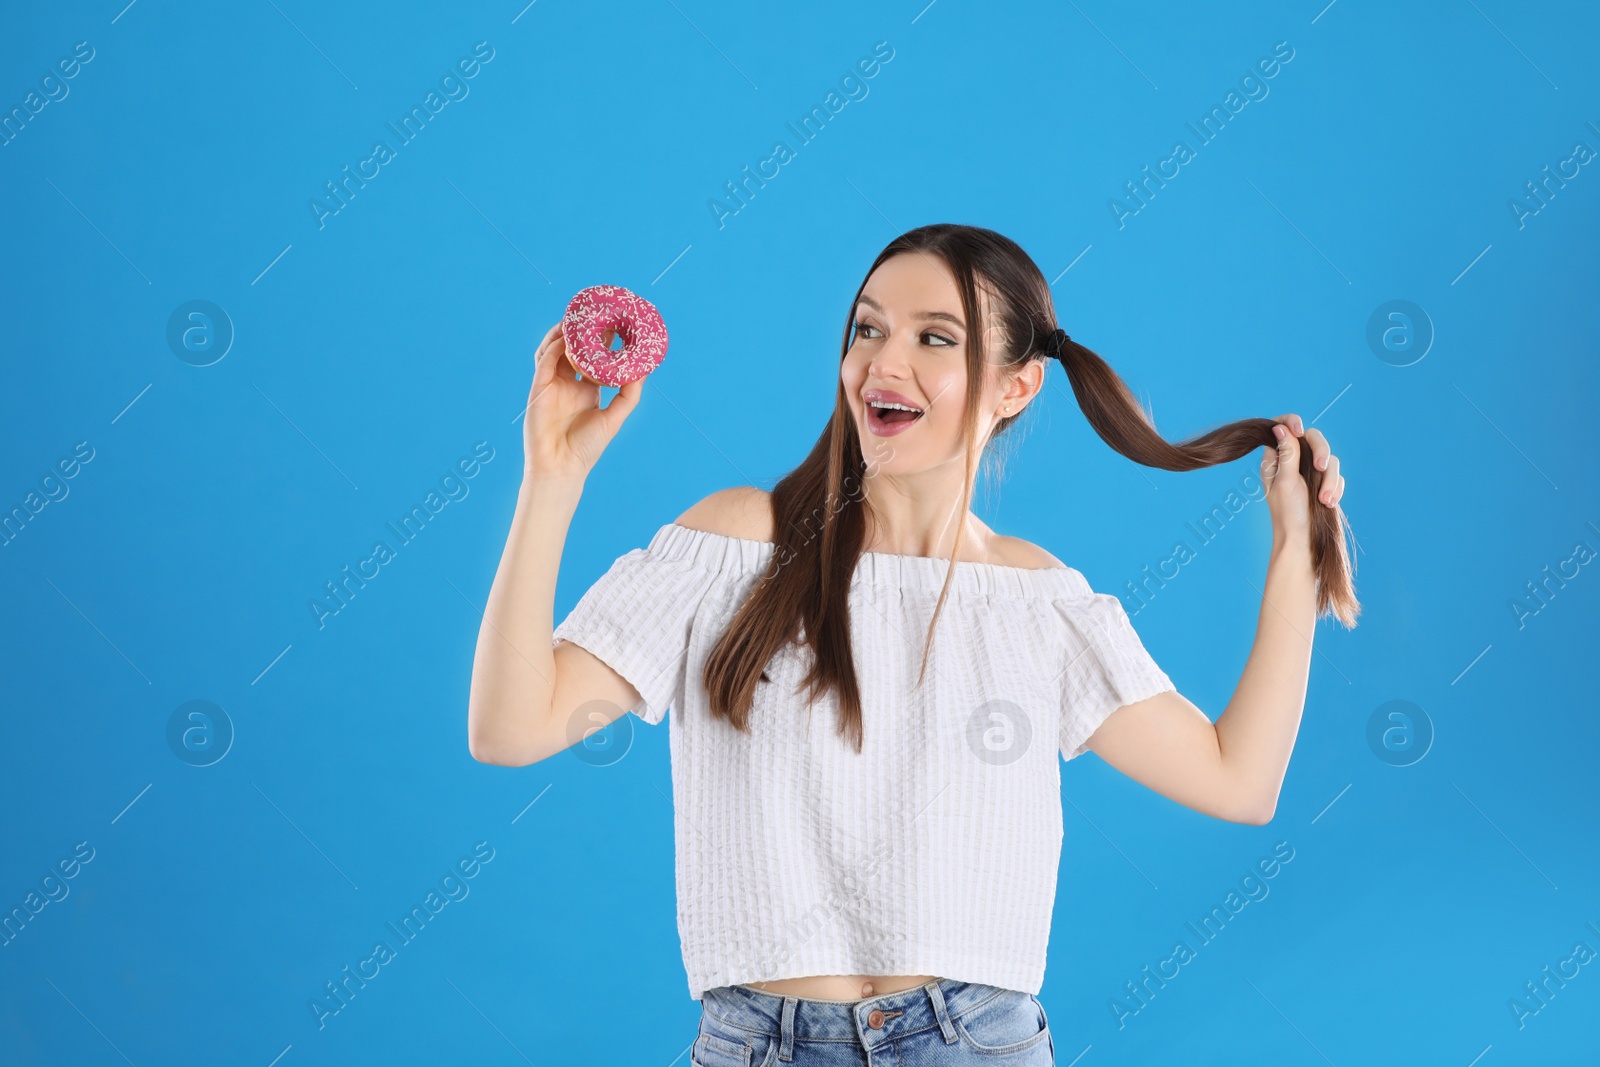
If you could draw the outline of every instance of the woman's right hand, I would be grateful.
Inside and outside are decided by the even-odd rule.
[[[637,404],[642,392],[642,379],[623,385],[605,408],[599,406],[601,384],[586,378],[579,380],[577,371],[568,358],[560,321],[547,332],[535,355],[535,372],[524,417],[525,478],[583,480]],[[609,345],[612,334],[605,336]]]

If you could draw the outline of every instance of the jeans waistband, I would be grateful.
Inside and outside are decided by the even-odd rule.
[[[940,979],[912,989],[850,1001],[832,1001],[761,992],[742,985],[724,986],[703,991],[702,1009],[726,1025],[756,1033],[782,1036],[782,1052],[788,1054],[796,1037],[810,1041],[829,1040],[857,1040],[868,1050],[886,1041],[936,1026],[948,1041],[956,1040],[951,1017],[961,1015],[999,995],[1025,996],[1029,994],[985,984]]]

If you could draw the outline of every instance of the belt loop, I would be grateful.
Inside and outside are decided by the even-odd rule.
[[[930,1000],[944,1038],[947,1044],[957,1042],[957,1035],[947,1010],[939,982],[935,981],[923,986]]]
[[[785,996],[782,1009],[779,1060],[786,1062],[792,1061],[793,1057],[794,1031],[794,1017],[798,1001],[795,996]]]

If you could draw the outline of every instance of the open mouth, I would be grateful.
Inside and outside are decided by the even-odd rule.
[[[868,411],[876,420],[889,425],[907,424],[914,421],[924,415],[921,410],[899,405],[871,404]]]

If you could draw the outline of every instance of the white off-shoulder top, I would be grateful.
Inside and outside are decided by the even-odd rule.
[[[1081,755],[1092,732],[1117,708],[1175,688],[1143,646],[1117,596],[1093,592],[1080,571],[960,562],[941,613],[922,685],[914,686],[929,622],[949,563],[940,558],[868,552],[860,558],[849,594],[851,639],[863,710],[864,744],[859,755],[837,730],[837,699],[831,692],[807,712],[800,687],[811,649],[792,644],[773,657],[755,696],[747,736],[712,715],[701,678],[709,653],[773,556],[773,543],[714,534],[671,523],[660,527],[646,547],[623,554],[582,596],[552,635],[586,648],[628,680],[642,696],[632,712],[654,725],[673,709],[669,742],[674,801],[678,924],[691,998],[718,986],[802,976],[926,974],[1037,993],[1042,985],[1063,830],[1058,759]]]

